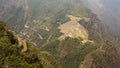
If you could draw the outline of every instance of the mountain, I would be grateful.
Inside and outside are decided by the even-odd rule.
[[[41,54],[43,55],[40,55],[40,59],[42,59],[40,64],[44,63],[42,67],[47,66],[50,68],[119,68],[120,66],[120,58],[118,46],[118,42],[113,34],[102,22],[96,14],[95,14],[82,3],[84,2],[77,0],[50,0],[52,1],[46,0],[20,0],[22,1],[12,0],[15,2],[4,0],[0,0],[0,3],[3,3],[0,8],[3,8],[0,13],[1,15],[1,20],[5,21],[5,22],[10,28],[16,32],[18,37],[18,41],[19,41],[20,37],[24,38],[28,40],[33,44],[35,48],[40,49],[40,51],[32,50],[30,51],[28,55],[34,53],[38,55],[40,54],[38,52],[47,52],[47,55]],[[22,50],[22,52],[26,51],[26,45]],[[11,14],[14,10],[15,14]],[[10,13],[8,9],[12,11]],[[8,6],[10,7],[6,7],[6,5]],[[11,7],[14,6],[14,8]],[[18,47],[20,43],[19,42]],[[34,64],[33,67],[35,67]]]
[[[17,39],[21,37],[19,37],[14,34],[14,32],[13,32],[7,28],[7,26],[0,21],[0,51],[1,49],[0,54],[0,68],[34,68],[32,67],[37,68],[49,68],[47,67],[56,68],[60,68],[59,64],[56,61],[53,56],[51,56],[48,52],[42,51],[41,51],[37,48],[34,46],[32,45],[34,44],[27,42],[29,41],[26,41],[26,45],[25,44],[23,39],[23,44],[21,44],[21,48],[19,44],[22,40],[20,41]],[[25,45],[26,47],[25,49]]]
[[[86,5],[88,7],[95,13],[97,14],[102,21],[103,22],[107,25],[114,34],[118,37],[120,36],[120,29],[119,31],[120,27],[118,26],[120,26],[119,22],[120,22],[119,18],[120,16],[120,7],[118,7],[120,3],[120,1],[118,0],[113,1],[115,0],[82,0]]]

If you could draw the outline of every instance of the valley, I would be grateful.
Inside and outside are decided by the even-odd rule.
[[[120,54],[119,45],[118,41],[114,35],[111,31],[101,19],[99,15],[95,14],[95,11],[91,10],[85,6],[84,2],[81,0],[28,0],[19,0],[21,1],[13,0],[0,0],[0,20],[5,22],[1,22],[0,27],[0,66],[4,67],[13,68],[20,68],[18,67],[27,68],[119,68],[120,66]],[[7,25],[2,25],[5,24]]]

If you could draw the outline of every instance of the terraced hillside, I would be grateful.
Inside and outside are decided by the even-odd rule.
[[[87,30],[79,22],[80,20],[82,20],[82,18],[79,17],[75,17],[71,15],[66,16],[70,18],[70,21],[63,24],[58,27],[60,29],[60,32],[64,33],[64,35],[63,35],[59,38],[60,40],[65,39],[65,37],[71,37],[71,38],[80,38],[83,39],[82,43],[86,43],[86,42],[93,42],[93,41],[91,41],[88,38],[89,35],[88,34]],[[84,18],[83,19],[84,19]]]

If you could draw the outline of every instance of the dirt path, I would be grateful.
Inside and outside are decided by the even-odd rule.
[[[21,38],[17,35],[16,35],[18,42],[18,47],[22,47],[21,53],[22,52],[26,52],[27,50],[27,45],[28,47],[27,42],[25,39]]]

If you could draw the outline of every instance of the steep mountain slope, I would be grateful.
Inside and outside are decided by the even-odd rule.
[[[120,6],[119,8],[120,1],[118,0],[113,1],[115,0],[80,0],[82,1],[95,13],[97,14],[102,21],[106,24],[107,24],[107,27],[108,25],[111,30],[112,31],[113,31],[115,35],[119,37],[120,35],[120,29],[119,31],[120,27],[119,28],[120,24],[119,22],[120,22],[119,16],[120,18]]]
[[[21,36],[27,39],[32,42],[33,42],[33,44],[40,48],[42,51],[46,51],[47,53],[52,55],[55,58],[52,60],[50,60],[49,56],[45,56],[46,59],[45,59],[41,57],[42,60],[45,60],[46,63],[43,62],[45,66],[48,66],[52,64],[55,64],[55,66],[58,66],[54,68],[61,68],[59,67],[66,68],[79,68],[77,67],[84,68],[116,68],[120,67],[120,58],[119,52],[118,52],[116,47],[118,44],[116,40],[112,34],[101,22],[98,17],[82,4],[81,1],[77,0],[30,0],[20,0],[25,4],[20,7],[26,11],[21,13],[28,13],[25,15],[25,19],[23,23],[18,23],[23,28],[19,27],[22,29],[15,29],[15,31],[19,32],[18,36]],[[20,16],[20,19],[19,17],[15,17],[19,20],[22,18],[24,18],[24,16]],[[11,16],[8,12],[4,13],[5,14],[9,16],[7,17]],[[5,23],[9,23],[11,28],[12,22],[7,22]],[[20,12],[15,9],[14,9],[16,12],[20,13],[22,12]],[[33,50],[29,52],[30,54],[35,51]],[[27,8],[23,7],[25,5],[27,6]],[[18,15],[14,14],[12,14],[16,16]],[[21,4],[20,1],[19,4]],[[11,8],[10,8],[11,10],[13,9]],[[10,3],[13,1],[9,2]],[[15,3],[17,2],[16,0]],[[18,22],[13,22],[16,23]],[[50,67],[53,68],[55,67]],[[48,64],[47,62],[48,60]]]
[[[4,22],[0,22],[0,68],[34,68],[32,67],[37,68],[60,68],[60,67],[57,63],[57,62],[49,53],[41,51],[37,48],[35,47],[30,43],[26,44],[28,45],[28,47],[27,51],[23,53],[23,50],[21,53],[21,49],[23,48],[18,47],[19,40],[17,44],[17,39],[13,32],[8,29],[3,23]]]

